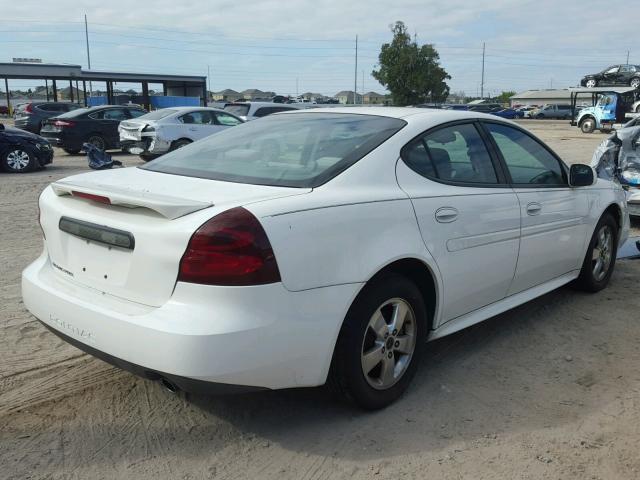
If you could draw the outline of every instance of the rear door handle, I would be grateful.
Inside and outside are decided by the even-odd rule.
[[[450,223],[456,220],[459,214],[458,210],[452,207],[440,207],[435,213],[435,218],[437,222],[442,223]]]
[[[540,214],[540,213],[542,209],[542,205],[536,202],[532,202],[527,205],[526,210],[528,215],[533,216]]]

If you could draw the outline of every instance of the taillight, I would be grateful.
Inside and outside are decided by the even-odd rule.
[[[73,191],[71,192],[72,196],[86,199],[105,204],[111,204],[111,200],[108,197],[99,195],[82,192],[77,191]]]
[[[237,286],[258,285],[280,282],[280,274],[272,248],[265,232],[258,220],[246,209],[238,207],[219,214],[200,226],[192,236],[180,263],[178,281],[193,283],[213,285]]]
[[[75,122],[63,120],[55,120],[52,125],[63,128],[67,127],[71,127],[75,126]]]
[[[28,103],[24,109],[24,112],[28,113],[32,113],[33,111],[33,105],[32,103]]]

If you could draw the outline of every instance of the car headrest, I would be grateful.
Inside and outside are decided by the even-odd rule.
[[[451,159],[447,151],[443,149],[439,148],[431,148],[430,146],[429,151],[430,153],[439,178],[446,180],[451,179],[452,173]]]

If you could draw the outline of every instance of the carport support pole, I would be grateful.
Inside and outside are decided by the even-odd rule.
[[[54,79],[52,79],[52,85],[53,101],[56,102],[58,101],[57,92],[56,80]]]
[[[11,115],[11,110],[10,95],[8,83],[8,80],[5,76],[5,85],[6,99],[7,107],[9,115]]]
[[[86,86],[86,82],[87,81],[83,80],[83,88],[84,98],[84,102],[85,108],[87,105],[87,95]]]
[[[148,82],[144,81],[142,83],[142,92],[144,107],[148,110],[150,110],[150,102],[149,93]]]
[[[208,94],[206,82],[203,85],[203,103],[205,107],[207,106],[208,102]]]
[[[45,83],[46,97],[47,102],[49,102],[49,92],[48,79],[45,79]]]
[[[72,104],[74,101],[73,83],[71,79],[69,80],[70,96],[70,100]]]

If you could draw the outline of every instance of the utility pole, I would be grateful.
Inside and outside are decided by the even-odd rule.
[[[357,105],[357,80],[358,58],[358,35],[356,35],[355,42],[355,60],[354,81],[354,96],[353,103]]]
[[[299,95],[299,79],[300,78],[296,77],[296,101]]]
[[[628,49],[627,54],[626,64],[628,65],[629,63],[629,58],[630,52]]]
[[[211,84],[210,69],[210,65],[207,65],[207,81],[209,94],[208,92],[207,96],[208,96],[212,93],[211,88]]]
[[[365,92],[364,87],[364,70],[362,70],[362,104],[364,104],[364,96]]]
[[[84,14],[85,32],[86,47],[87,55],[88,66],[88,70],[91,70],[90,53],[89,43],[88,36],[88,31],[87,16],[88,15]],[[92,93],[92,83],[90,80],[89,84],[90,88],[90,96]]]
[[[485,42],[483,42],[482,64],[481,85],[480,97],[484,99],[484,85],[485,65]]]

